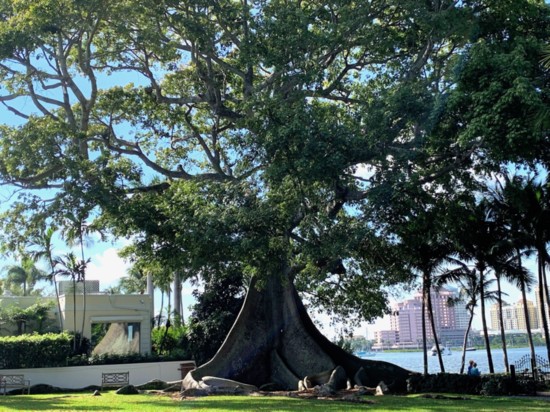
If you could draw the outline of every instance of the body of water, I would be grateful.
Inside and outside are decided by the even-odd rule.
[[[369,357],[367,359],[385,361],[395,364],[412,371],[423,372],[423,351],[415,351],[413,352],[375,352],[374,356]],[[478,349],[475,351],[466,351],[465,365],[465,371],[469,360],[473,360],[478,364],[478,368],[483,375],[489,372],[486,349]],[[445,372],[452,373],[459,373],[462,353],[461,349],[451,349],[451,354],[442,356],[445,368]],[[495,373],[501,373],[505,372],[503,353],[502,349],[492,349],[491,351]],[[508,356],[509,364],[513,364],[518,361],[521,357],[530,353],[529,348],[512,348],[507,350]],[[428,363],[429,373],[440,373],[440,368],[437,356],[431,356],[430,350],[428,353]],[[546,347],[535,347],[536,354],[545,359],[548,357]]]

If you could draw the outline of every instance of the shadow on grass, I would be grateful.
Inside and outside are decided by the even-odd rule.
[[[156,396],[147,394],[139,395],[117,395],[113,393],[106,393],[101,396],[96,396],[86,393],[84,393],[63,395],[59,394],[53,395],[25,395],[0,397],[0,412],[7,411],[125,411],[156,412],[173,411],[177,407],[179,410],[179,401],[170,398],[166,396]]]
[[[509,411],[534,412],[550,410],[549,399],[517,398],[469,397],[465,399],[437,399],[418,396],[399,396],[367,397],[363,399],[373,403],[361,403],[316,399],[303,399],[286,397],[216,396],[181,400],[164,395],[153,394],[127,395],[117,395],[113,393],[106,393],[98,398],[90,394],[48,395],[0,396],[0,411],[122,411],[161,412],[178,410],[201,411],[268,411],[272,412],[285,411],[354,412],[365,411],[403,411],[418,412],[422,411],[449,412],[470,412]]]
[[[247,410],[258,411],[308,411],[339,412],[344,410],[348,412],[361,411],[407,411],[416,412],[420,411],[451,412],[471,412],[506,411],[517,412],[546,411],[550,410],[550,402],[545,399],[476,397],[469,397],[465,399],[437,399],[418,396],[385,396],[383,397],[370,397],[364,398],[372,403],[359,403],[330,400],[322,400],[268,397],[258,398],[250,397],[246,398],[240,397],[219,399],[212,397],[183,401],[182,409],[217,411],[243,411]]]

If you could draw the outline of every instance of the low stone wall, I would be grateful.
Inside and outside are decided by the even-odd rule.
[[[30,380],[31,387],[35,385],[42,384],[49,385],[55,387],[70,389],[79,389],[94,385],[101,386],[102,373],[115,372],[129,372],[129,383],[132,385],[140,385],[155,379],[167,382],[172,382],[181,380],[180,361],[174,361],[172,362],[162,362],[108,365],[98,365],[29,369],[0,369],[0,375],[5,374],[23,374],[25,378]]]

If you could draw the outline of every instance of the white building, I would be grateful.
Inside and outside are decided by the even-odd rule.
[[[527,324],[523,299],[521,299],[512,305],[503,302],[502,313],[504,330],[509,331],[527,331]],[[533,330],[539,328],[539,312],[532,301],[527,300],[527,305],[526,303],[530,324],[530,328]],[[491,330],[500,330],[499,308],[497,303],[491,305],[489,312],[490,314]]]
[[[59,282],[60,297],[58,306],[56,297],[16,296],[0,296],[0,307],[16,306],[22,308],[27,308],[39,301],[45,302],[49,301],[54,303],[49,313],[50,320],[59,326],[61,320],[64,330],[82,332],[83,336],[89,339],[94,347],[94,354],[109,353],[116,353],[120,354],[138,352],[144,354],[151,353],[151,332],[153,313],[153,296],[151,287],[150,293],[136,295],[108,294],[99,292],[99,281],[86,281],[86,294],[82,294],[83,288],[82,282],[74,289],[71,281]],[[4,325],[0,330],[0,335],[9,335],[15,333]]]

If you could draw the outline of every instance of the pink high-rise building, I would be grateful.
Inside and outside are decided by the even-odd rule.
[[[462,301],[452,305],[452,302],[456,300],[457,294],[454,290],[442,288],[438,290],[432,290],[431,294],[432,306],[437,335],[441,344],[460,344],[463,338],[468,322],[468,314]],[[396,303],[393,307],[390,323],[391,330],[398,332],[399,345],[405,347],[416,347],[422,343],[422,297],[421,293],[416,293],[413,298],[405,301]],[[428,342],[433,342],[433,335],[428,316],[426,313],[426,334]]]

